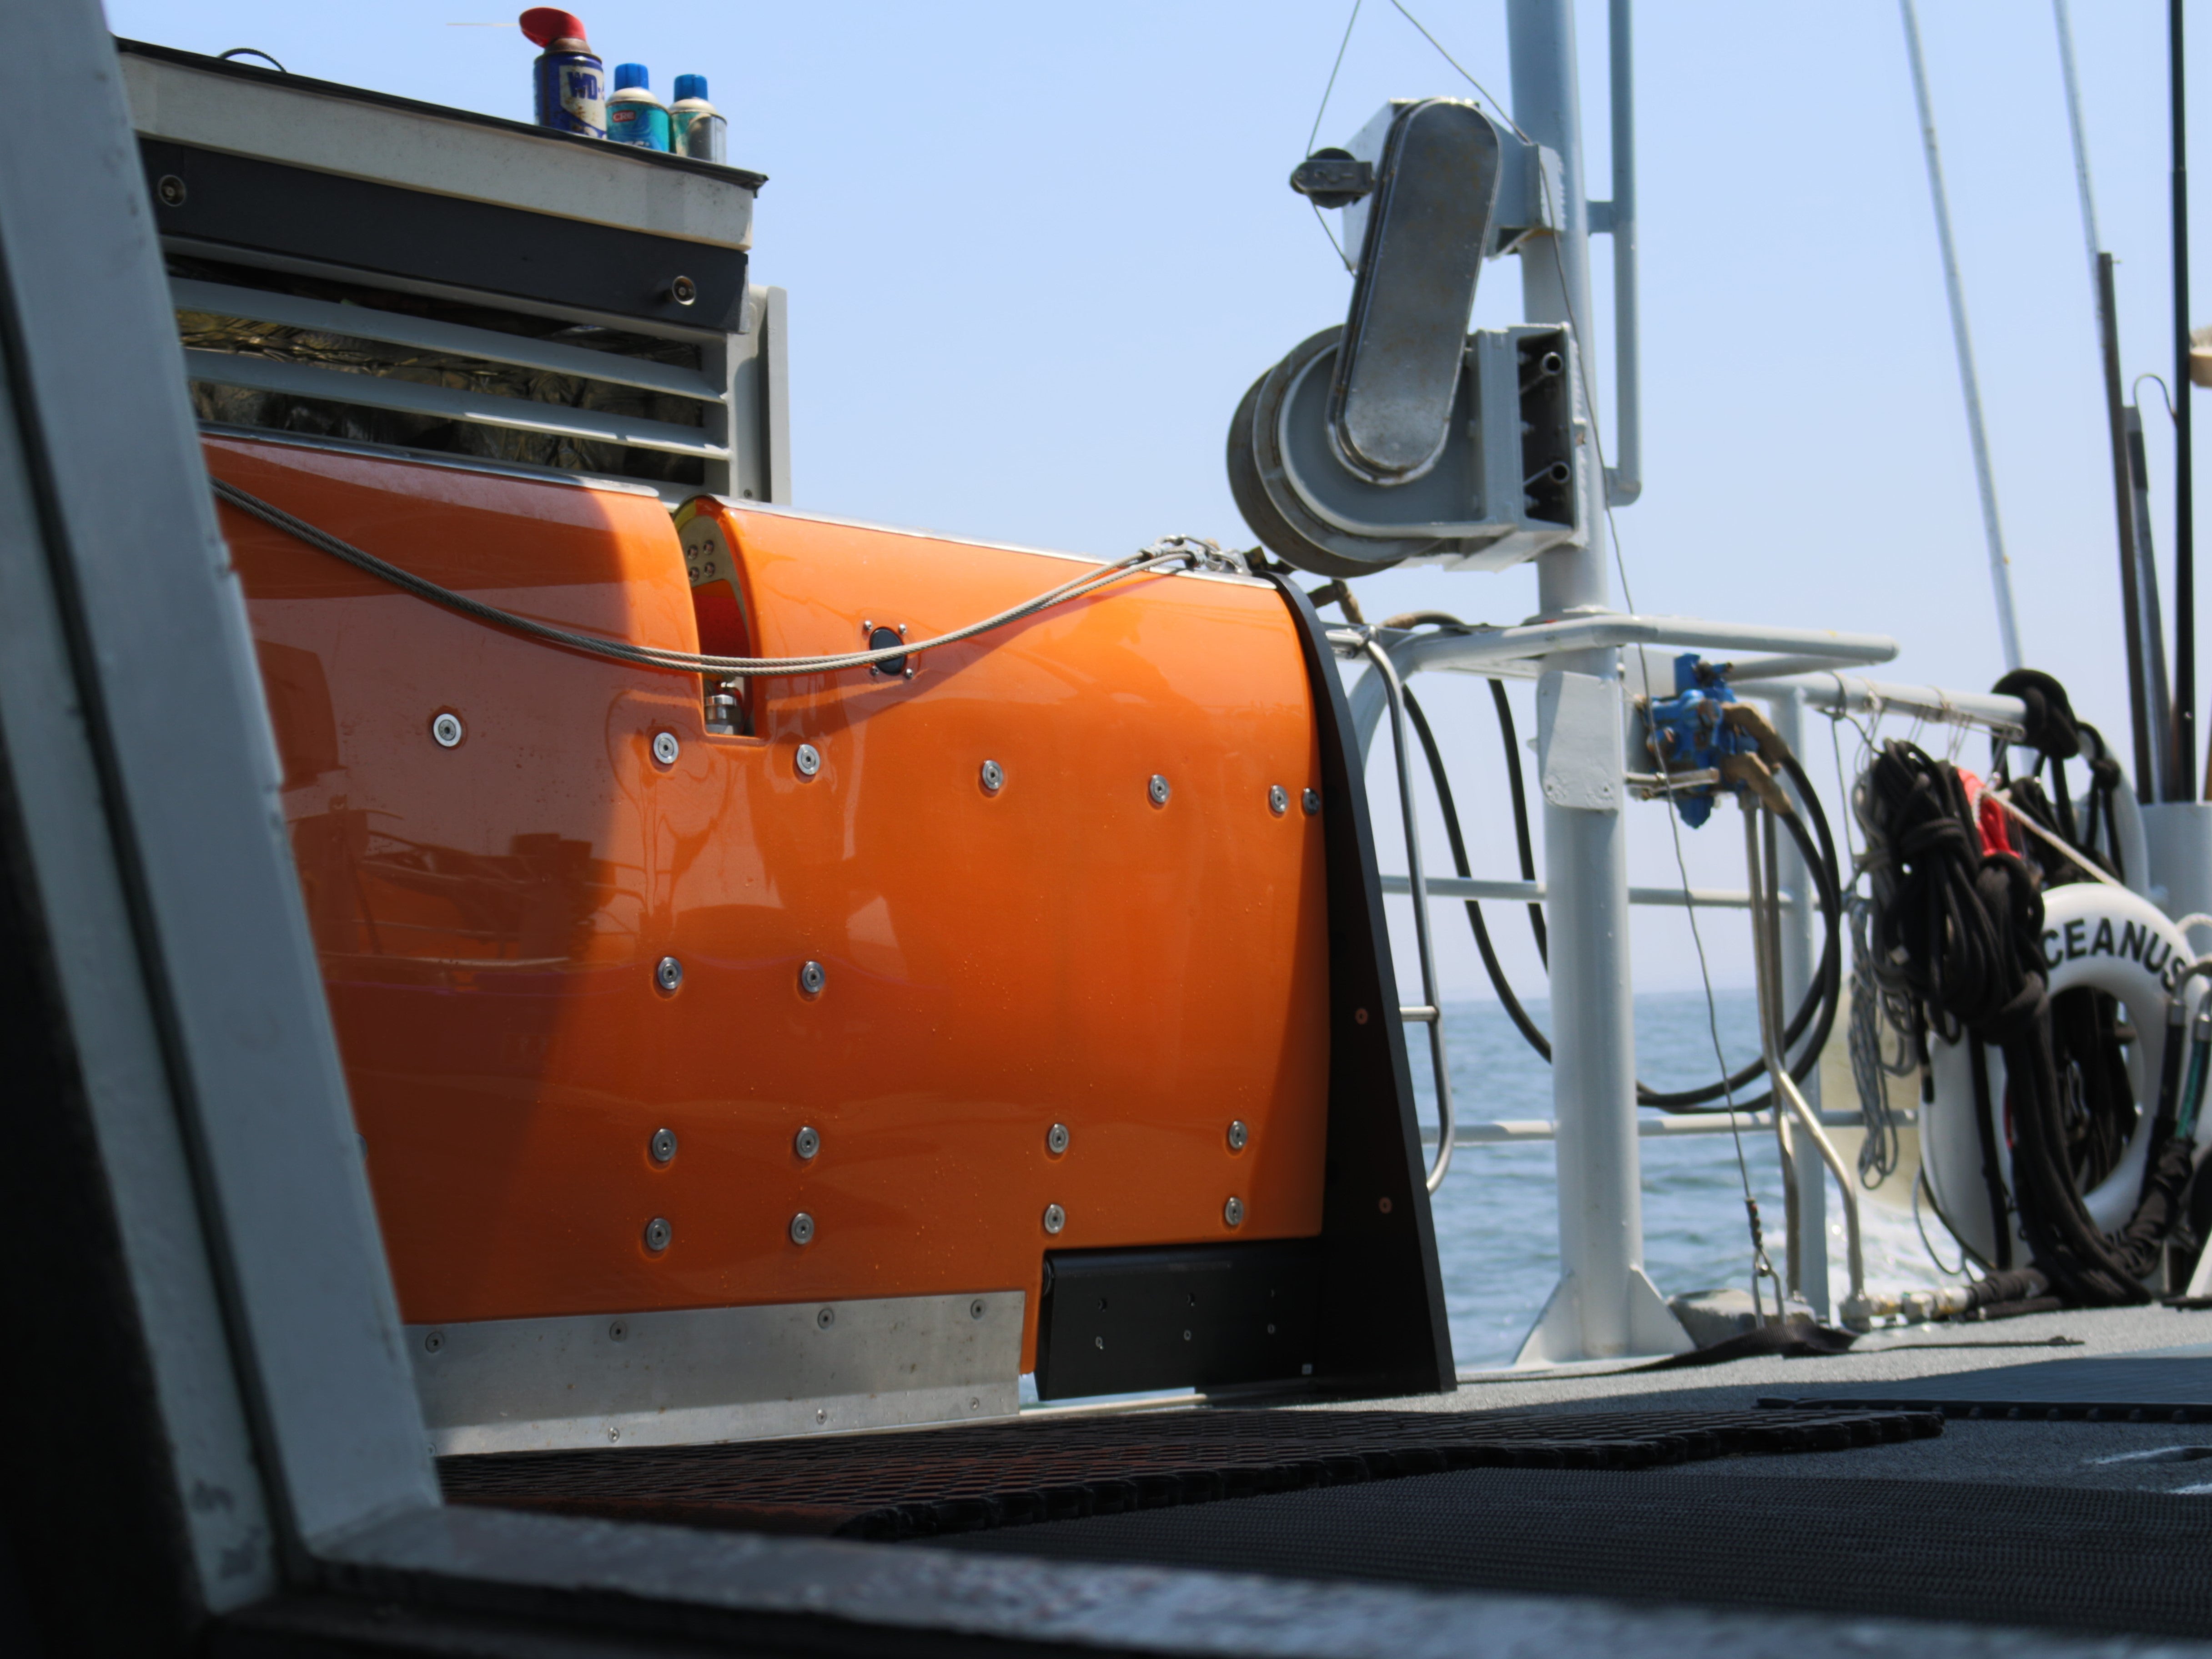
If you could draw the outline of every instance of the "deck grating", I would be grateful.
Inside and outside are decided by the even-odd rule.
[[[1939,1435],[1942,1421],[1932,1413],[1852,1411],[1651,1411],[1536,1414],[1411,1412],[1214,1409],[709,1446],[498,1454],[442,1459],[439,1468],[447,1501],[690,1525],[896,1540],[1479,1468],[1635,1470],[1735,1456],[1850,1449]]]
[[[1828,1385],[1784,1396],[1762,1396],[1761,1407],[1831,1410],[1850,1407],[1931,1411],[1976,1419],[2024,1419],[2196,1423],[2212,1422],[2212,1347],[2198,1345],[2167,1350],[2063,1358],[1880,1382]]]

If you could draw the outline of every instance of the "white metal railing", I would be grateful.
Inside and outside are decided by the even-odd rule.
[[[1638,1119],[1637,1132],[1644,1139],[1667,1139],[1733,1133],[1771,1132],[1772,1121],[1770,1113],[1723,1112],[1642,1115]],[[1455,1127],[1454,1145],[1461,1147],[1548,1142],[1557,1139],[1556,1123],[1550,1119],[1461,1122]],[[1824,1127],[1856,1127],[1863,1121],[1858,1111],[1829,1110],[1816,1114]],[[1901,1109],[1896,1115],[1900,1125],[1917,1123],[1916,1109]],[[1434,1129],[1424,1125],[1420,1133],[1425,1145],[1433,1145],[1436,1139]]]
[[[1544,882],[1427,876],[1423,885],[1431,899],[1493,901],[1505,902],[1543,902],[1549,890]],[[1743,890],[1632,886],[1629,890],[1631,904],[1645,906],[1748,908],[1751,896]],[[1406,875],[1385,872],[1379,878],[1385,895],[1408,896],[1413,892],[1412,880]],[[1783,889],[1776,895],[1785,906],[1796,906],[1797,900],[1792,890]]]
[[[1376,719],[1387,712],[1390,723],[1408,873],[1380,877],[1384,893],[1412,896],[1424,1000],[1401,1008],[1401,1021],[1426,1025],[1435,1081],[1438,1127],[1423,1131],[1424,1144],[1434,1149],[1426,1182],[1432,1194],[1442,1185],[1455,1146],[1553,1139],[1554,1126],[1536,1121],[1458,1125],[1451,1094],[1441,1001],[1434,960],[1428,902],[1434,899],[1543,902],[1550,891],[1547,883],[1425,876],[1413,790],[1401,680],[1423,668],[1492,673],[1525,669],[1557,652],[1607,647],[1675,647],[1768,653],[1731,666],[1735,677],[1771,682],[1766,696],[1791,696],[1783,679],[1812,668],[1839,702],[1850,697],[1842,668],[1890,659],[1898,647],[1885,637],[1602,612],[1506,627],[1478,626],[1427,633],[1397,633],[1362,625],[1329,629],[1330,643],[1340,654],[1365,659],[1371,672],[1352,691],[1353,717],[1362,754]],[[1631,904],[1751,909],[1759,902],[1753,892],[1738,890],[1637,887],[1627,890]],[[1774,1121],[1770,1115],[1724,1113],[1637,1119],[1639,1136],[1707,1133]],[[1777,907],[1802,912],[1801,897],[1777,886],[1771,895]],[[2004,699],[2013,708],[1989,710],[2001,720],[2018,709],[2017,700]]]

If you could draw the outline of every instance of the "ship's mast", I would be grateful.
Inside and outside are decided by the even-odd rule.
[[[1521,1353],[1525,1364],[1670,1350],[1680,1346],[1679,1326],[1644,1273],[1625,820],[1617,785],[1611,811],[1546,801],[1543,811],[1549,897],[1554,1098],[1562,1278]],[[1606,553],[1606,483],[1597,450],[1589,242],[1573,8],[1569,0],[1510,0],[1508,9],[1513,118],[1526,134],[1558,155],[1563,189],[1555,234],[1534,242],[1521,255],[1526,320],[1571,325],[1580,343],[1583,454],[1577,470],[1587,538],[1543,554],[1538,562],[1540,609],[1546,618],[1613,610]],[[1543,659],[1544,676],[1587,677],[1601,683],[1618,718],[1619,650],[1606,647],[1554,653]]]

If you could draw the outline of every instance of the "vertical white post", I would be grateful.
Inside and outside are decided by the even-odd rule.
[[[1780,844],[1778,873],[1796,902],[1784,910],[1782,928],[1781,969],[1782,1018],[1786,1023],[1803,1000],[1818,965],[1821,931],[1815,880],[1792,839],[1784,836]],[[1826,1185],[1827,1172],[1814,1148],[1804,1143],[1795,1159],[1797,1212],[1801,1241],[1801,1290],[1815,1314],[1825,1322],[1831,1318]],[[1791,751],[1803,757],[1803,691],[1792,688],[1773,695],[1770,707],[1776,732]],[[1816,1067],[1799,1087],[1802,1094],[1816,1114],[1821,1109],[1820,1075]]]
[[[1522,1364],[1683,1350],[1688,1340],[1644,1273],[1623,793],[1618,725],[1618,651],[1607,648],[1559,653],[1545,659],[1546,676],[1588,677],[1614,699],[1610,805],[1605,811],[1555,799],[1547,788],[1543,810],[1551,946],[1551,996],[1561,1279],[1518,1356]],[[1510,0],[1508,15],[1514,118],[1531,138],[1559,154],[1563,189],[1555,236],[1536,238],[1521,255],[1526,319],[1571,325],[1579,348],[1577,476],[1588,533],[1584,545],[1559,547],[1539,559],[1539,610],[1547,617],[1611,608],[1605,550],[1605,483],[1595,450],[1595,354],[1573,11],[1571,0]],[[1557,693],[1554,708],[1588,702]]]

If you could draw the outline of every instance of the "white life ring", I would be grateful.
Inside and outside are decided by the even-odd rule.
[[[2043,949],[2051,995],[2086,986],[2106,992],[2121,1002],[2137,1036],[2125,1054],[2131,1089],[2139,1109],[2137,1126],[2117,1168],[2084,1199],[2098,1226],[2109,1231],[2127,1223],[2137,1204],[2163,1059],[2168,1001],[2192,953],[2179,929],[2154,904],[2130,891],[2100,883],[2077,883],[2047,891]],[[1996,1238],[1984,1174],[1970,1055],[1965,1043],[1929,1042],[1934,1098],[1923,1109],[1920,1134],[1922,1166],[1944,1218],[1983,1260],[1994,1262]],[[1986,1048],[1989,1091],[1998,1161],[2007,1191],[2012,1192],[2011,1154],[2004,1129],[2005,1065],[2000,1050]],[[2207,1113],[2195,1132],[2200,1156],[2212,1132],[2212,1113]],[[2016,1236],[2012,1255],[2014,1266],[2026,1262],[2025,1243]]]

